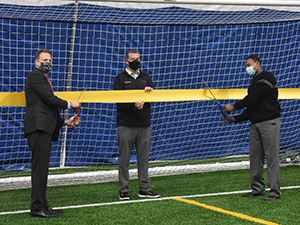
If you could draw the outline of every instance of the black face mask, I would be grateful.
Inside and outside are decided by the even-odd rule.
[[[134,70],[137,70],[138,69],[140,65],[140,61],[136,60],[133,60],[135,61],[129,62],[129,67]]]
[[[51,71],[52,67],[52,63],[50,62],[44,62],[46,63],[41,63],[40,67],[39,68],[43,73],[47,74]]]

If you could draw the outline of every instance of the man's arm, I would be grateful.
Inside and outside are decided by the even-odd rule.
[[[30,74],[27,79],[29,79],[29,85],[32,90],[41,98],[44,103],[48,105],[57,107],[65,110],[66,108],[67,110],[68,105],[67,101],[64,100],[59,98],[53,94],[51,87],[48,82],[47,79],[41,71],[41,74],[35,73]]]
[[[247,109],[245,110],[240,114],[233,117],[228,116],[229,120],[232,122],[237,123],[245,121],[250,119],[248,110]],[[227,119],[222,115],[222,120],[227,123]]]
[[[70,107],[74,108],[78,108],[80,105],[79,101],[75,100],[70,102],[66,101],[55,96],[45,76],[43,78],[44,74],[39,74],[35,73],[37,74],[32,74],[26,79],[29,79],[29,84],[31,89],[42,99],[45,104],[57,107],[65,110],[66,109]]]
[[[273,89],[277,87],[277,82],[273,74],[267,71],[264,71],[265,74],[258,80],[256,81],[256,85],[254,90],[250,90],[252,91],[242,100],[234,104],[235,109],[239,110],[240,109],[247,107],[252,106],[256,104],[263,98],[265,98]]]

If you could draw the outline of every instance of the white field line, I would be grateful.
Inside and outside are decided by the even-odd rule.
[[[155,201],[159,201],[168,200],[176,198],[193,198],[198,197],[217,196],[225,195],[238,194],[245,193],[250,191],[252,190],[245,190],[241,191],[223,192],[217,193],[199,194],[195,195],[177,196],[170,197],[154,198],[150,198],[138,200],[118,201],[118,202],[98,203],[81,205],[67,206],[59,207],[53,209],[68,209],[81,208],[94,207],[112,205],[117,205],[135,203],[146,202]],[[16,211],[0,212],[0,216],[3,215],[15,214],[28,213],[31,211],[29,210],[20,210]],[[289,186],[287,187],[281,187],[282,191],[284,189],[296,189],[300,188],[300,186]],[[266,189],[267,191],[270,189]]]

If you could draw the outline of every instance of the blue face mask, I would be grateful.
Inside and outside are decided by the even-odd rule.
[[[251,76],[254,76],[256,72],[257,71],[253,69],[253,66],[248,67],[246,68],[246,72]],[[255,62],[254,66],[256,64]]]

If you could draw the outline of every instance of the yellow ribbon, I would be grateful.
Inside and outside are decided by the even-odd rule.
[[[210,93],[207,89],[178,89],[160,90],[156,89],[151,92],[146,92],[143,90],[123,90],[101,91],[86,91],[84,99],[84,102],[97,103],[124,103],[144,101],[147,102],[159,102],[182,101],[208,100],[212,100],[213,98]],[[18,93],[2,92],[0,95],[0,106],[26,106],[25,96],[25,92]],[[211,89],[211,90],[217,99],[234,99],[238,100],[244,98],[247,94],[247,89]],[[284,89],[279,89],[279,99],[300,99],[300,88],[286,88]],[[55,92],[55,95],[63,99],[68,101],[79,100],[82,95],[82,91],[76,91],[72,92]]]

